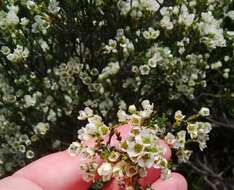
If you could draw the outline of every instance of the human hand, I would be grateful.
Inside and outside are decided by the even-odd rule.
[[[38,160],[21,169],[11,176],[3,179],[0,182],[0,190],[75,190],[77,189],[82,190],[86,190],[92,184],[84,181],[80,172],[80,158],[70,156],[66,151],[61,152],[49,155]],[[143,186],[151,184],[152,188],[156,190],[187,190],[187,185],[186,181],[183,176],[177,173],[172,173],[171,179],[163,180],[159,179],[160,173],[159,169],[150,169],[148,172],[148,176],[140,180],[140,182]],[[112,180],[110,183],[106,184],[103,190],[120,190],[116,181]],[[166,159],[170,159],[171,153],[170,149],[166,144],[162,142],[161,144],[165,149],[165,153],[164,155]],[[128,127],[123,127],[119,129],[123,136],[128,134]],[[113,144],[115,143],[113,138]]]

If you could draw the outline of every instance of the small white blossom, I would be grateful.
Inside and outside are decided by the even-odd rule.
[[[81,148],[81,144],[77,142],[74,142],[69,146],[68,151],[71,156],[78,156],[76,155],[80,154]]]
[[[47,123],[39,122],[34,128],[34,132],[37,134],[41,135],[45,135],[49,129],[49,123]]]
[[[55,0],[50,0],[49,6],[48,7],[49,11],[53,14],[56,14],[60,11],[59,2]]]
[[[142,144],[131,142],[129,142],[128,145],[127,150],[126,150],[129,156],[134,158],[135,157],[139,156],[143,151],[144,147]]]
[[[137,110],[135,105],[130,105],[128,109],[129,113],[135,113]]]
[[[177,133],[175,146],[173,146],[177,149],[180,148],[184,148],[185,147],[186,137],[186,131],[182,130],[181,131]]]
[[[233,20],[234,20],[234,11],[232,10],[233,11],[229,11],[226,15]]]
[[[166,169],[161,170],[161,177],[164,181],[165,180],[171,177],[171,170],[166,168]]]
[[[138,157],[138,162],[139,166],[145,168],[143,167],[150,168],[154,165],[155,155],[150,153],[143,153],[142,155]]]
[[[189,161],[187,160],[189,160],[192,153],[192,151],[188,150],[180,149],[182,150],[177,151],[176,156],[177,154],[178,160],[180,163],[185,163]]]
[[[188,9],[185,5],[182,5],[181,10],[181,14],[180,14],[178,22],[181,24],[183,24],[188,27],[188,26],[192,25],[193,21],[194,21],[195,15],[193,14],[189,14]]]
[[[20,21],[19,16],[18,18],[17,14],[19,10],[19,7],[17,6],[12,6],[10,7],[9,8],[9,12],[8,12],[6,17],[6,21],[8,25],[13,25],[13,26],[18,24]]]
[[[34,96],[29,95],[25,95],[24,97],[25,105],[26,108],[33,106],[36,104],[36,97]]]
[[[117,115],[119,122],[125,122],[129,119],[129,115],[123,110],[119,110],[117,113]]]
[[[110,180],[113,172],[113,168],[111,164],[107,162],[102,163],[101,165],[97,170],[98,174],[101,176],[102,176],[103,181],[107,181]]]
[[[172,30],[174,26],[172,22],[171,21],[169,16],[163,16],[163,17],[160,22],[161,26],[162,27],[167,29],[168,30]]]
[[[85,120],[90,117],[93,116],[93,110],[88,107],[87,107],[83,110],[79,111],[79,114],[78,119],[81,120]]]
[[[177,111],[176,111],[174,116],[175,120],[181,122],[185,117],[186,116],[181,113],[183,112],[179,110]]]
[[[210,111],[209,108],[205,107],[202,107],[199,112],[200,115],[204,117],[209,116],[210,115]]]
[[[148,30],[143,32],[143,37],[146,39],[157,39],[160,33],[160,31],[159,30],[155,30],[151,27],[149,27]]]
[[[173,147],[175,145],[176,141],[176,140],[175,136],[171,133],[167,133],[167,134],[164,139],[165,141],[168,145]]]

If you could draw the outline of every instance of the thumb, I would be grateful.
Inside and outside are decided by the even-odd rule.
[[[152,189],[155,190],[187,190],[187,183],[184,177],[181,175],[177,173],[172,173],[172,175],[169,179],[165,180],[158,179],[157,181],[152,184],[147,184],[150,185],[151,185]],[[119,187],[118,183],[119,182],[115,179],[111,180],[113,181],[107,183],[102,190],[123,190]]]
[[[104,186],[102,190],[122,190],[119,186],[118,181],[115,179],[113,179],[113,180],[109,182]]]
[[[159,179],[151,185],[152,189],[155,190],[186,190],[188,189],[186,180],[185,179],[183,176],[177,173],[172,173],[172,175],[169,179],[165,180]]]

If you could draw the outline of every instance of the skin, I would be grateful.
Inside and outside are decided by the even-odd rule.
[[[11,176],[0,180],[0,189],[3,190],[86,190],[91,184],[86,182],[82,179],[82,175],[79,170],[80,162],[78,157],[73,157],[69,155],[67,151],[63,151],[49,155],[38,160],[21,169],[15,173]],[[143,186],[151,184],[152,188],[156,190],[187,190],[187,183],[184,177],[177,173],[172,173],[172,177],[167,180],[162,180],[159,178],[160,174],[160,170],[156,169],[149,169],[147,176],[139,181]],[[121,190],[118,186],[117,181],[113,180],[102,189],[105,190]],[[170,159],[171,155],[171,152],[168,146],[161,140],[160,145],[165,148],[164,155],[166,159]],[[128,134],[129,126],[125,125],[119,129],[124,139],[126,134]],[[114,145],[117,143],[113,137],[112,144]],[[88,143],[92,146],[92,142]]]

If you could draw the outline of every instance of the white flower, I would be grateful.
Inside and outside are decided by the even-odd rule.
[[[211,64],[211,69],[216,70],[220,68],[221,66],[222,68],[222,62],[221,61],[217,61],[217,62]]]
[[[47,42],[41,39],[38,41],[43,51],[45,52],[50,49],[49,48],[49,47]]]
[[[30,159],[34,158],[35,154],[32,150],[28,150],[26,153],[26,158]]]
[[[68,149],[69,154],[72,156],[78,156],[76,155],[80,154],[81,148],[81,144],[77,142],[72,142],[72,145],[71,143]]]
[[[59,12],[60,11],[59,2],[55,0],[50,0],[49,7],[48,5],[48,10],[53,14],[55,14]]]
[[[148,9],[152,11],[156,11],[155,12],[159,10],[160,6],[158,2],[154,0],[145,0],[148,4]]]
[[[186,140],[185,137],[186,139],[186,131],[182,130],[181,131],[177,133],[176,142],[174,147],[177,149],[180,148],[184,148]]]
[[[170,21],[170,17],[168,16],[163,16],[163,17],[160,22],[161,26],[161,27],[165,28],[169,30],[172,30],[174,26],[172,22]]]
[[[108,160],[111,162],[117,162],[118,161],[120,157],[120,153],[118,152],[112,151],[108,157]]]
[[[98,126],[102,125],[102,118],[101,117],[97,115],[93,115],[93,116],[88,118],[88,122],[91,123],[92,123]]]
[[[1,48],[1,52],[5,55],[11,54],[10,53],[11,51],[9,47],[5,46],[2,46]]]
[[[20,20],[20,24],[23,26],[25,26],[29,23],[29,19],[28,19],[24,17],[25,18],[21,18]]]
[[[36,7],[36,3],[33,1],[32,0],[28,0],[26,4],[27,8],[30,10]]]
[[[115,166],[114,164],[113,171],[113,176],[117,178],[120,178],[124,176],[123,168],[116,164]]]
[[[86,128],[88,134],[91,135],[91,136],[96,134],[97,132],[97,126],[93,123],[88,123],[85,128]]]
[[[37,16],[34,16],[35,23],[33,24],[32,25],[32,31],[33,33],[37,33],[42,32],[44,34],[46,34],[48,29],[50,25],[50,24],[47,20],[46,21],[44,17],[40,15],[35,15]]]
[[[96,171],[98,167],[98,163],[96,161],[92,160],[88,161],[90,162],[82,163],[80,166],[80,170],[83,175],[84,176],[82,176],[84,180],[88,182],[93,181],[96,175]]]
[[[129,113],[135,113],[137,110],[135,105],[130,105],[128,108]]]
[[[34,128],[34,132],[37,134],[41,135],[45,135],[49,129],[49,123],[47,123],[39,122]]]
[[[85,109],[80,111],[79,110],[79,114],[78,119],[81,120],[85,120],[90,117],[93,116],[93,110],[88,107],[85,107]]]
[[[179,17],[179,21],[177,21],[181,24],[185,24],[183,25],[188,26],[192,25],[193,21],[194,21],[195,15],[193,14],[189,14],[188,9],[185,5],[182,5],[181,10],[182,13],[181,14]]]
[[[53,110],[51,108],[47,117],[47,120],[52,121],[56,121],[56,116],[57,118],[56,112]]]
[[[141,104],[144,110],[153,110],[154,106],[153,102],[152,105],[149,100],[143,100]]]
[[[131,124],[134,126],[140,126],[142,121],[142,117],[137,114],[132,114],[131,117]]]
[[[189,160],[192,153],[192,151],[188,150],[180,149],[182,150],[177,151],[176,155],[177,155],[179,163],[185,163],[189,161],[187,160]]]
[[[153,110],[143,110],[145,111],[141,111],[140,110],[139,115],[144,119],[150,118],[151,114],[152,116]]]
[[[82,148],[80,152],[81,158],[81,160],[85,160],[92,159],[95,157],[95,149],[90,147],[84,147],[86,148]]]
[[[82,178],[85,180],[83,181],[89,182],[93,181],[95,177],[95,174],[91,173],[86,172],[88,173],[83,173]]]
[[[193,139],[197,138],[198,134],[198,124],[196,123],[194,124],[190,123],[189,125],[188,123],[187,130],[191,137]]]
[[[164,169],[168,167],[168,162],[165,158],[161,157],[156,157],[154,164],[154,166],[152,167],[157,168]]]
[[[133,142],[129,142],[128,145],[127,149],[126,150],[129,156],[132,157],[136,157],[138,156],[143,152],[144,146],[141,144]]]
[[[120,69],[120,65],[118,61],[116,62],[111,62],[103,69],[101,73],[98,77],[99,80],[103,80],[112,75],[114,75],[118,73]]]
[[[148,75],[150,72],[150,67],[147,65],[140,65],[139,70],[142,76],[143,75]]]
[[[230,11],[227,13],[227,16],[233,20],[234,20],[234,10]]]
[[[158,37],[160,33],[160,31],[158,30],[154,30],[151,26],[150,28],[149,26],[148,31],[144,31],[143,33],[143,37],[146,39],[154,39],[158,38]]]
[[[125,122],[129,119],[129,115],[123,110],[119,110],[117,113],[118,121],[121,122]]]
[[[19,22],[20,21],[18,16],[17,15],[19,8],[18,6],[13,6],[9,7],[9,12],[8,12],[6,17],[6,21],[8,25],[17,25]]]
[[[179,110],[175,112],[175,117],[174,115],[175,120],[180,122],[185,118],[185,114],[184,116],[180,110]]]
[[[28,95],[26,95],[24,96],[25,106],[27,108],[33,106],[36,104],[36,97]]]
[[[205,107],[202,107],[199,112],[200,115],[204,117],[209,116],[210,115],[210,111],[209,108]]]
[[[176,141],[176,140],[175,136],[171,133],[167,133],[167,134],[164,138],[165,141],[168,145],[173,147],[175,145]]]
[[[111,176],[113,171],[113,168],[111,164],[107,162],[102,163],[101,165],[97,170],[98,174],[101,176]]]
[[[25,59],[29,56],[29,50],[26,48],[25,47],[21,54],[22,58]]]
[[[157,65],[157,60],[155,56],[154,56],[148,60],[148,64],[151,68],[155,68]]]
[[[165,180],[170,178],[171,176],[171,170],[167,168],[163,169],[161,171],[161,176],[162,180]]]
[[[138,157],[137,162],[140,167],[142,167],[151,168],[154,164],[155,159],[155,155],[154,155],[150,153],[143,153],[142,155]]]
[[[208,122],[196,122],[199,127],[198,130],[199,135],[202,134],[208,134],[212,129],[212,127],[210,123]]]
[[[155,134],[149,129],[144,129],[144,128],[140,130],[138,135],[135,136],[135,139],[136,143],[143,144],[144,146],[148,146],[153,145],[156,141]]]
[[[116,40],[114,40],[110,39],[108,45],[105,45],[104,49],[105,51],[103,52],[108,54],[112,52],[113,53],[117,53],[117,44]]]
[[[82,140],[80,141],[85,141],[89,140],[93,138],[95,138],[96,135],[98,135],[98,126],[94,124],[96,123],[88,123],[86,126],[78,130],[78,139]]]
[[[98,127],[98,132],[101,137],[102,137],[108,134],[109,132],[109,127],[105,126],[106,125],[102,125]]]
[[[216,20],[214,17],[211,12],[204,12],[201,14],[202,20],[202,21],[197,24],[197,26],[203,36],[201,39],[208,47],[212,48],[221,47],[225,47],[226,45],[226,40],[224,39],[223,30],[220,25],[221,25],[222,20]]]

